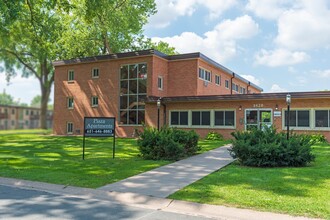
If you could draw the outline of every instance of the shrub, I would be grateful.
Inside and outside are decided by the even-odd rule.
[[[310,162],[314,160],[314,155],[311,154],[311,142],[309,137],[305,135],[292,134],[288,141],[285,133],[277,133],[275,128],[271,127],[265,127],[261,130],[257,130],[257,129],[245,132],[233,132],[232,134],[235,139],[233,142],[233,147],[229,150],[233,158],[237,158],[241,165],[261,167],[273,167],[292,166],[296,167],[301,166],[305,166]]]
[[[224,140],[222,135],[216,132],[212,131],[210,132],[209,132],[205,139],[208,140]]]
[[[145,159],[162,160],[160,159],[173,160],[177,160],[195,154],[199,150],[198,145],[198,140],[199,138],[195,131],[187,131],[179,130],[174,128],[162,127],[159,132],[156,128],[150,127],[146,127],[140,134],[138,141],[139,150],[143,158]]]
[[[326,143],[327,141],[324,135],[320,134],[311,134],[313,135],[308,135],[310,139],[310,141],[312,145],[322,143]]]

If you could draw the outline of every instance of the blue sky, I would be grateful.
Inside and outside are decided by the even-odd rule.
[[[149,24],[144,27],[144,34],[156,41],[163,40],[175,47],[179,53],[200,52],[261,87],[267,92],[312,91],[330,90],[330,0],[324,0],[210,0],[156,0],[158,12],[149,19]],[[34,96],[41,92],[35,78],[23,79],[19,77],[14,78],[9,86],[6,85],[4,74],[0,74],[0,92],[5,88],[6,92],[28,104]]]

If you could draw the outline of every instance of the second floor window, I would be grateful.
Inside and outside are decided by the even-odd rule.
[[[98,97],[97,96],[93,96],[92,99],[92,107],[97,107],[98,105]]]
[[[199,68],[199,78],[204,80],[207,81],[211,82],[212,80],[211,81],[212,76],[211,72],[201,68]]]
[[[160,76],[158,78],[158,88],[159,90],[163,90],[163,78],[164,77]]]
[[[215,75],[215,82],[217,85],[221,85],[221,77],[219,75]]]
[[[227,80],[225,80],[225,87],[228,88],[229,88],[229,81]]]
[[[71,97],[67,99],[67,105],[69,109],[73,109],[74,105],[74,99]]]

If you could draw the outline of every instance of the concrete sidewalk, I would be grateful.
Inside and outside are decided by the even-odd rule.
[[[101,187],[100,190],[115,192],[127,192],[161,198],[165,198],[188,185],[233,162],[233,160],[228,151],[231,145],[226,145],[199,155],[194,156],[168,165],[163,166],[147,172],[128,178],[118,182]]]
[[[157,211],[161,211],[184,214],[194,216],[200,216],[217,219],[228,220],[257,220],[261,219],[274,220],[311,220],[311,218],[290,216],[285,214],[280,214],[267,212],[263,212],[246,209],[233,208],[229,207],[203,204],[159,198],[152,197],[131,193],[106,192],[102,190],[93,189],[60,185],[37,182],[7,178],[0,178],[0,185],[15,187],[19,188],[46,192],[58,195],[62,195],[68,198],[74,197],[94,200],[107,201],[119,204],[123,204],[134,207],[148,208]],[[6,199],[0,193],[0,199]]]

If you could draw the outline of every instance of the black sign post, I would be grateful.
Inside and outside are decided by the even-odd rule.
[[[113,137],[113,159],[115,156],[115,117],[85,117],[84,120],[84,125],[83,146],[83,161],[85,157],[85,137]]]

